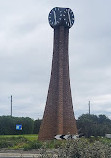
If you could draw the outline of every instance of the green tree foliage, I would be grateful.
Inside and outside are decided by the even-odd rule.
[[[42,120],[38,120],[40,119],[34,121],[34,120],[28,117],[18,117],[4,116],[0,116],[0,135],[8,135],[25,134],[38,134],[39,132],[40,127],[41,123]],[[79,133],[83,133],[85,137],[96,136],[105,136],[103,135],[110,133],[111,135],[111,120],[104,115],[98,115],[100,116],[85,114],[84,114],[78,118],[77,123],[77,127],[79,131]],[[18,124],[22,125],[22,130],[20,131],[16,130],[16,125]]]
[[[77,122],[77,126],[80,131],[80,133],[81,133],[85,134],[83,135],[87,137],[94,136],[105,136],[106,133],[111,133],[111,120],[104,115],[98,115],[100,116],[85,114],[84,114],[78,118]]]
[[[32,118],[26,117],[27,118],[22,117],[18,117],[4,116],[0,116],[0,135],[6,135],[21,134],[31,134],[33,133],[34,125],[34,120],[30,119]],[[22,125],[23,129],[20,131],[16,130],[16,125],[18,124]]]
[[[40,119],[34,121],[34,127],[33,134],[38,134],[39,132],[40,127],[41,123],[42,120],[38,120]]]

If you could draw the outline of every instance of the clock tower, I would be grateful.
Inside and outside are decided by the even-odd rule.
[[[71,135],[77,134],[76,120],[75,120],[72,101],[71,90],[70,86],[69,65],[68,45],[69,41],[69,30],[72,26],[74,23],[74,15],[71,9],[69,8],[63,8],[55,7],[50,11],[48,19],[49,21],[50,26],[54,29],[54,39],[53,52],[52,67],[50,80],[48,93],[46,103],[45,109],[43,117],[42,124],[41,123],[38,139],[41,140],[49,140],[54,139],[55,134],[56,135],[66,135],[70,133]]]

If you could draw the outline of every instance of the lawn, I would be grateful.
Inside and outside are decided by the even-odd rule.
[[[24,135],[0,135],[0,139],[10,138],[14,138],[23,137],[29,140],[33,140],[31,141],[36,140],[38,139],[38,135],[36,134],[26,134]]]
[[[82,157],[80,156],[87,158],[91,157],[92,158],[98,157],[103,158],[111,158],[111,139],[100,137],[81,138],[76,140],[55,140],[42,142],[38,141],[38,135],[0,135],[0,148],[11,149],[21,149],[25,150],[38,149],[43,149],[47,150],[48,149],[52,150],[53,149],[57,149],[58,153],[60,157],[63,155],[67,157],[67,155],[70,155],[70,157],[76,155],[77,158]]]
[[[0,148],[16,149],[20,149],[20,148],[24,149],[26,146],[28,149],[28,145],[32,143],[37,142],[38,136],[39,135],[33,134],[27,134],[29,135],[25,134],[27,135],[0,135]]]

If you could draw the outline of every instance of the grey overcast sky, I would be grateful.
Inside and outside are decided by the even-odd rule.
[[[84,113],[88,113],[88,101],[91,100],[91,114],[104,114],[110,118],[111,118],[111,1],[109,0],[45,0],[0,0],[0,115],[10,115],[10,96],[13,95],[13,116],[17,116],[30,117],[35,119],[42,118],[45,106],[47,95],[50,77],[53,48],[53,29],[49,26],[48,19],[48,15],[51,9],[55,7],[68,7],[73,10],[75,17],[75,21],[74,26],[70,29],[69,48],[70,71],[70,75],[72,95],[75,116],[76,118]]]

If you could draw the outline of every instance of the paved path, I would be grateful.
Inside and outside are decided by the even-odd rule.
[[[40,158],[41,156],[40,151],[38,150],[25,151],[21,150],[9,150],[5,149],[7,150],[0,150],[0,158]]]
[[[41,156],[41,154],[27,154],[13,153],[0,153],[0,158],[40,158]]]
[[[35,149],[27,151],[21,150],[22,149],[18,150],[14,150],[2,149],[0,151],[0,158],[42,158],[42,157],[41,153],[42,154],[46,156],[47,154],[50,155],[54,155],[51,157],[55,158],[59,157],[57,156],[58,150],[59,149],[51,149],[43,150],[45,149],[40,150],[42,149],[38,150],[40,149]]]

